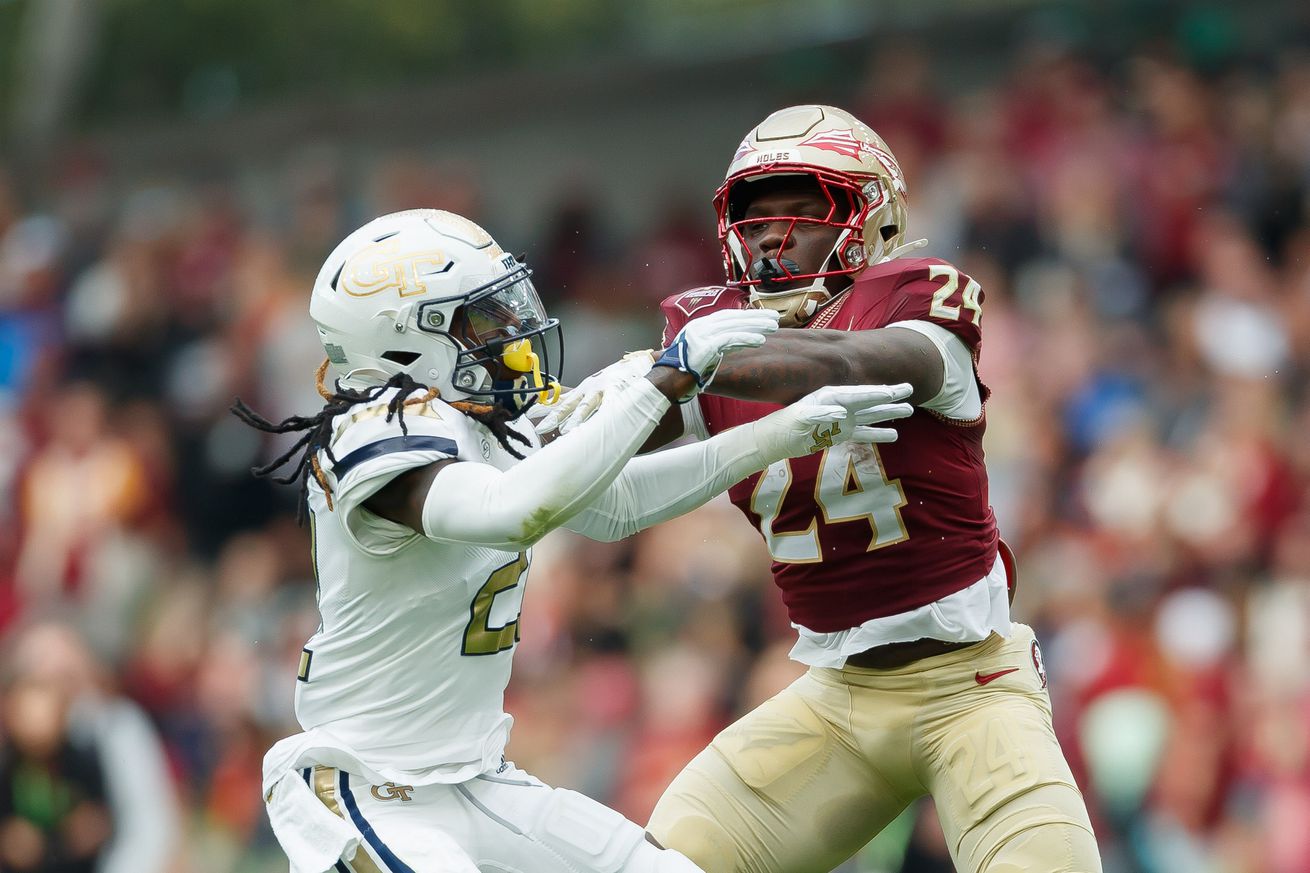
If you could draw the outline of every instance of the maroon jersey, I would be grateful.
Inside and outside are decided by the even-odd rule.
[[[900,432],[897,442],[873,446],[839,444],[807,457],[778,462],[730,489],[730,497],[760,531],[774,558],[773,571],[792,621],[815,632],[830,633],[856,627],[869,620],[913,610],[970,586],[988,574],[998,555],[998,532],[989,501],[983,449],[984,418],[960,422],[919,407],[911,417],[890,424]],[[806,327],[864,331],[907,320],[930,321],[961,337],[977,362],[981,341],[981,290],[977,283],[946,262],[932,258],[900,259],[866,269],[846,293],[821,310]],[[743,308],[748,296],[745,289],[732,286],[695,289],[669,298],[661,306],[667,321],[665,344],[690,320],[721,309]],[[702,394],[697,398],[710,434],[765,416],[779,406]],[[984,402],[990,392],[978,382]]]

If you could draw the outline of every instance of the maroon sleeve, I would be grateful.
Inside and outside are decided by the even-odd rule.
[[[668,297],[660,305],[661,312],[665,320],[665,325],[661,341],[662,347],[667,348],[676,334],[686,323],[690,319],[676,304],[683,295],[679,294]]]
[[[892,306],[883,324],[912,320],[926,321],[939,325],[960,337],[976,359],[981,346],[981,329],[983,293],[979,284],[969,276],[947,262],[931,258],[907,260],[906,267],[894,278]]]
[[[679,293],[666,298],[661,304],[661,311],[665,318],[666,324],[662,340],[664,347],[669,346],[676,334],[693,318],[722,308],[739,308],[742,295],[735,289],[723,286],[707,286]]]

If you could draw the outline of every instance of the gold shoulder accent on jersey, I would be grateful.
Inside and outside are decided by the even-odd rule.
[[[353,412],[338,425],[334,434],[334,440],[339,439],[346,429],[351,426],[376,417],[385,416],[388,410],[388,401],[378,401],[373,404]],[[442,416],[430,401],[429,403],[407,405],[405,411],[406,418],[415,416],[443,420]]]

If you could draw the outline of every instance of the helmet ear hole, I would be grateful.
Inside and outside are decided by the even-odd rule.
[[[379,355],[383,359],[388,360],[403,366],[408,366],[414,363],[420,356],[420,354],[412,351],[395,350],[390,350]]]
[[[891,240],[899,231],[896,225],[887,225],[880,228],[879,232],[884,243]]]

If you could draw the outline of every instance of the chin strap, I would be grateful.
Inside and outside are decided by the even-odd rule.
[[[781,314],[779,326],[784,328],[797,326],[805,323],[817,312],[818,308],[831,299],[832,295],[826,288],[813,286],[787,293],[769,297],[753,295],[747,304],[749,308],[770,309]]]
[[[808,287],[781,293],[754,292],[748,303],[748,307],[773,309],[781,314],[780,327],[794,327],[807,323],[823,305],[833,298],[833,294],[825,288],[821,277]],[[874,263],[883,264],[928,246],[928,239],[921,238],[897,246]]]
[[[554,379],[547,381],[543,378],[539,356],[533,351],[529,340],[523,339],[507,345],[501,355],[501,361],[506,367],[530,377],[530,387],[538,390],[537,401],[544,405],[552,405],[558,402],[563,392],[562,386]]]
[[[928,239],[922,238],[897,246],[876,262],[882,264],[908,254],[913,251],[923,248],[928,245]]]

